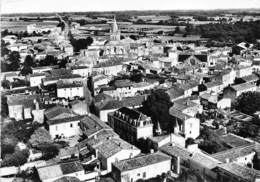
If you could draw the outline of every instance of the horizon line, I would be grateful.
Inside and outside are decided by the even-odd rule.
[[[190,11],[188,12],[197,11],[222,11],[239,10],[260,10],[260,6],[259,8],[230,8],[224,9],[226,8],[207,9],[171,9],[157,10],[153,9],[139,10],[104,10],[94,10],[80,11],[82,10],[76,11],[55,11],[37,12],[22,12],[6,13],[2,13],[1,16],[6,15],[24,14],[33,14],[40,13],[44,14],[57,13],[91,13],[89,12],[93,13],[97,12],[98,13],[107,12],[105,13],[114,12],[123,12],[136,11],[140,12],[151,11],[158,11],[156,12],[163,11]]]

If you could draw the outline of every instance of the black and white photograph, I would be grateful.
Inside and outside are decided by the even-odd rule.
[[[0,0],[1,77],[0,154],[0,182],[260,182],[260,0]]]

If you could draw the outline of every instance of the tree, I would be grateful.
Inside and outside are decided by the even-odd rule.
[[[23,66],[30,67],[34,66],[34,62],[32,57],[29,55],[27,55],[25,59],[23,64],[25,65]]]
[[[51,137],[49,133],[46,129],[42,128],[38,128],[38,129],[34,131],[34,132],[31,136],[29,140],[29,143],[33,146],[37,146],[43,144],[49,144],[53,141],[51,141]]]
[[[26,148],[25,150],[17,151],[12,154],[8,155],[7,154],[3,160],[2,165],[3,166],[18,166],[22,165],[27,162],[28,156],[29,156],[29,152]]]
[[[8,56],[7,60],[8,64],[8,70],[11,71],[17,71],[20,67],[20,56],[19,52],[15,51],[12,51]]]
[[[44,58],[46,59],[44,59],[39,62],[39,66],[47,66],[56,65],[57,63],[57,59],[52,55],[48,55]]]
[[[25,76],[29,74],[32,74],[32,68],[27,66],[24,66],[20,72],[23,76]]]
[[[2,40],[1,41],[1,56],[4,57],[4,56],[9,54],[10,51],[8,50],[6,46],[9,45]]]
[[[146,101],[144,101],[143,106],[144,112],[151,117],[154,123],[160,122],[162,127],[163,126],[168,127],[169,121],[170,121],[169,108],[173,105],[168,94],[163,91],[162,89],[160,89],[153,91],[148,97]]]
[[[233,107],[238,110],[244,113],[249,115],[253,115],[255,112],[260,110],[260,93],[258,92],[244,92],[237,98],[233,104]]]
[[[43,156],[43,160],[48,160],[53,158],[58,155],[59,151],[58,147],[56,146],[58,145],[52,144],[44,144],[37,147],[37,150],[38,148],[41,152],[42,150]]]

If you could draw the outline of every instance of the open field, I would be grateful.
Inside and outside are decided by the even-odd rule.
[[[56,21],[45,21],[41,22],[27,21],[3,21],[2,20],[1,25],[2,30],[9,29],[7,30],[15,32],[18,31],[25,31],[27,25],[36,23],[39,26],[52,26],[52,25],[54,26],[58,24],[58,22]]]

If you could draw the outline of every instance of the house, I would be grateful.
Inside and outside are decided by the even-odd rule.
[[[108,123],[121,138],[133,144],[137,142],[141,138],[145,139],[149,137],[153,136],[153,124],[150,117],[148,117],[145,115],[141,113],[136,110],[127,108],[128,107],[123,107],[113,112],[108,114]]]
[[[207,68],[207,66],[213,66],[211,65],[210,65],[212,61],[211,62],[207,62],[209,61],[208,56],[207,54],[192,54],[189,53],[185,54],[179,54],[178,58],[178,62],[184,64],[194,66],[199,66],[201,68]]]
[[[102,74],[99,74],[92,77],[93,86],[94,94],[97,95],[100,90],[99,87],[102,85],[107,85],[110,81],[110,79],[108,78],[109,77]]]
[[[247,76],[252,75],[253,71],[253,67],[251,66],[237,66],[235,69],[236,73],[236,77],[239,78]]]
[[[80,98],[84,98],[84,87],[82,82],[77,82],[75,81],[71,83],[67,83],[60,81],[58,82],[57,83],[57,97],[60,98],[73,98],[77,97]]]
[[[112,166],[112,174],[115,181],[120,182],[126,182],[131,181],[135,182],[139,180],[145,180],[159,176],[171,170],[171,157],[167,155],[160,152],[155,152],[157,153],[153,153],[140,156],[133,158],[128,159],[113,163]]]
[[[82,77],[86,77],[90,76],[91,72],[91,69],[89,67],[85,66],[73,66],[71,67],[72,73],[73,74],[81,75]]]
[[[45,111],[45,116],[46,120],[52,120],[64,118],[69,117],[73,117],[77,115],[71,110],[67,108],[63,107],[59,105],[57,105],[53,107],[46,110]]]
[[[107,174],[108,173],[112,171],[112,163],[137,156],[141,152],[140,149],[139,149],[123,140],[117,137],[112,137],[110,136],[106,138],[104,138],[100,135],[87,140],[87,145],[91,151],[94,151],[101,164],[101,169],[106,170]]]
[[[243,84],[239,84],[226,87],[223,91],[223,97],[225,98],[229,98],[233,101],[234,99],[240,95],[245,92],[254,91],[256,91],[257,87],[254,84],[250,83],[241,83]]]
[[[18,120],[28,119],[32,118],[32,110],[40,110],[40,96],[38,95],[25,95],[19,94],[21,95],[11,95],[7,96],[7,101],[9,117]],[[39,119],[43,117],[44,116],[39,116]],[[43,112],[39,112],[42,113],[43,115]]]
[[[253,164],[252,162],[255,155],[256,155],[255,148],[255,144],[251,143],[249,143],[249,144],[237,147],[233,147],[233,148],[216,153],[211,155],[214,158],[224,163],[227,163],[234,162],[241,165],[245,166],[250,165],[252,166]]]
[[[172,157],[171,169],[174,173],[179,174],[180,174],[184,171],[191,170],[195,172],[197,174],[204,177],[204,179],[207,179],[216,180],[217,176],[216,172],[213,171],[221,162],[208,155],[204,153],[199,150],[195,151],[191,151],[187,148],[181,147],[178,145],[174,143],[170,143],[165,145],[160,148],[160,151]]]
[[[193,117],[195,117],[197,113],[202,113],[203,110],[202,105],[201,105],[197,103],[196,104],[196,100],[191,100],[195,97],[184,97],[186,98],[182,98],[174,101],[173,104],[172,108],[183,113]]]
[[[95,104],[97,111],[97,113],[100,118],[103,122],[107,122],[108,120],[108,113],[113,112],[122,107],[133,108],[138,108],[142,106],[142,104],[146,99],[147,95],[138,95],[138,96],[123,98],[121,100],[117,100],[113,99],[109,96],[108,95],[109,99],[104,99],[100,100],[100,102],[95,98],[96,103]],[[102,95],[106,95],[104,94],[102,93]],[[101,94],[97,95],[100,96],[100,95]]]
[[[91,138],[95,137],[101,133],[105,131],[112,131],[114,130],[102,121],[96,116],[92,114],[89,113],[83,117],[80,121],[80,127],[84,136],[87,138]],[[116,136],[117,134],[113,132],[112,136],[113,135]]]
[[[79,161],[71,161],[73,162],[68,162],[56,164],[49,165],[41,167],[38,167],[37,170],[39,177],[42,182],[51,182],[57,179],[61,178],[65,176],[71,177],[75,177],[79,179],[80,180],[86,180],[86,174],[82,165]]]
[[[101,63],[100,63],[96,65],[92,68],[92,71],[100,74],[111,75],[112,75],[116,76],[119,72],[123,71],[123,64],[120,60],[120,62],[115,62],[112,60],[108,60],[108,61]]]
[[[158,151],[161,147],[165,145],[173,142],[180,146],[185,148],[185,138],[182,136],[178,134],[170,133],[172,134],[164,135],[163,134],[161,135],[150,137],[149,136],[147,140],[148,142],[148,146],[150,149],[154,149],[154,151]]]
[[[172,118],[174,125],[174,133],[183,135],[186,138],[191,138],[195,139],[199,136],[200,132],[200,121],[199,119],[186,114],[172,107],[169,109],[169,113]]]
[[[33,67],[32,70],[33,74],[38,73],[43,73],[47,71],[49,71],[55,68],[55,66],[44,66],[40,67]]]
[[[205,110],[208,109],[215,109],[219,108],[220,109],[231,108],[231,99],[229,98],[221,98],[223,99],[219,98],[219,97],[216,92],[210,93],[207,92],[201,95],[200,96],[200,100],[201,104]]]
[[[75,100],[69,103],[70,107],[71,105],[71,110],[75,113],[79,115],[84,115],[89,112],[89,107],[85,100],[83,101],[79,100]]]
[[[31,74],[29,77],[30,85],[32,87],[36,86],[40,86],[42,83],[42,79],[46,77],[44,73],[33,73],[35,74]]]
[[[243,181],[244,182],[256,182],[260,181],[260,172],[254,169],[239,165],[240,164],[232,163],[227,163],[219,165],[213,170],[218,174],[217,177],[217,181],[222,182],[230,181],[231,182]]]
[[[207,82],[202,84],[208,92],[213,92],[220,93],[224,88],[225,87],[223,83],[219,81],[214,81],[210,82]]]
[[[80,116],[76,115],[76,116],[62,118],[60,119],[55,119],[47,120],[47,129],[49,132],[52,138],[52,139],[59,138],[69,138],[67,137],[77,136],[81,134],[81,131],[79,126],[80,120],[85,116]]]

